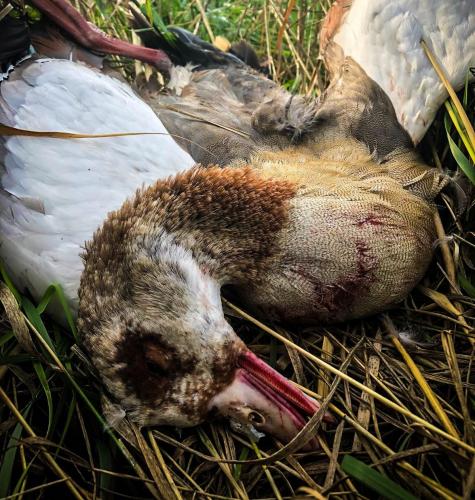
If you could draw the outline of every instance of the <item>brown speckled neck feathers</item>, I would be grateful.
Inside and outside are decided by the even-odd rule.
[[[290,181],[263,179],[249,168],[225,169],[213,167],[207,169],[197,168],[167,180],[158,182],[146,189],[141,190],[118,211],[111,213],[101,229],[97,231],[91,243],[86,245],[85,266],[81,281],[80,292],[80,326],[90,332],[95,326],[88,319],[95,316],[95,311],[109,307],[119,296],[123,298],[128,292],[126,288],[132,263],[143,253],[152,255],[159,239],[165,234],[171,236],[174,242],[191,251],[198,264],[220,283],[238,283],[257,280],[259,273],[271,257],[277,240],[276,235],[287,222],[289,201],[297,190]]]

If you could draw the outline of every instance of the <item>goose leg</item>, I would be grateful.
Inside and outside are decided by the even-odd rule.
[[[166,54],[160,50],[151,49],[132,44],[115,38],[110,37],[101,32],[97,27],[91,24],[66,0],[31,0],[32,4],[52,20],[60,27],[68,33],[75,41],[92,50],[108,54],[121,55],[146,62],[156,67],[160,70],[168,72],[171,66],[170,60]]]

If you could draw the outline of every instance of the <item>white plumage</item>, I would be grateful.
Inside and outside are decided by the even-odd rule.
[[[122,132],[159,132],[166,135],[66,140],[47,138],[13,137],[7,139],[0,195],[0,231],[2,235],[0,256],[19,287],[28,287],[35,297],[40,297],[50,283],[59,282],[75,308],[80,276],[83,267],[80,256],[85,241],[89,240],[111,210],[117,209],[140,186],[189,168],[195,162],[171,138],[154,112],[123,83],[81,64],[64,60],[40,59],[17,68],[0,87],[6,115],[11,125],[29,130],[62,131],[90,134]],[[21,79],[14,74],[22,70]]]
[[[334,37],[334,41],[343,48],[345,56],[351,56],[383,89],[389,96],[395,108],[399,121],[409,133],[415,143],[420,141],[430,125],[439,107],[447,97],[446,90],[423,51],[420,40],[424,39],[446,71],[453,86],[458,89],[463,85],[469,67],[475,65],[475,0],[354,0]]]

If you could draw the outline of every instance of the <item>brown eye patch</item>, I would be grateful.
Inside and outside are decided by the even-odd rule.
[[[144,355],[144,361],[150,373],[156,376],[166,376],[173,367],[174,363],[173,357],[169,351],[164,349],[154,341],[146,340],[143,347]]]
[[[167,392],[172,386],[175,380],[192,369],[196,361],[188,359],[180,359],[175,349],[165,344],[157,334],[146,333],[128,328],[124,333],[123,338],[118,347],[115,361],[123,365],[117,372],[123,383],[141,400],[145,402],[155,402],[164,398]]]

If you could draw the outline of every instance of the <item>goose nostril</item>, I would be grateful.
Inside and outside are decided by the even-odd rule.
[[[252,411],[248,413],[248,421],[254,425],[264,425],[266,421],[263,415],[255,411]]]

